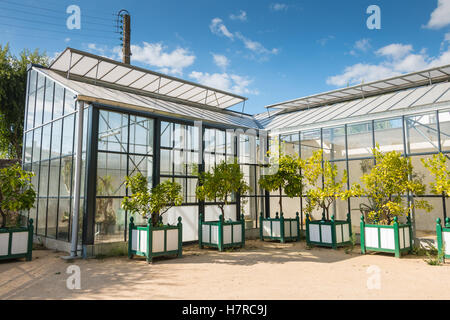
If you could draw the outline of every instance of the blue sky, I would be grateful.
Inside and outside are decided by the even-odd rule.
[[[0,0],[0,45],[9,42],[14,54],[25,48],[45,50],[52,57],[68,46],[120,60],[120,35],[114,33],[114,14],[125,7],[132,15],[132,64],[240,94],[249,98],[245,106],[245,112],[252,113],[264,112],[265,105],[350,85],[444,64],[450,64],[450,0],[352,0],[340,1],[332,0],[276,1],[256,0],[175,0],[129,1],[107,0],[86,1],[64,0]],[[67,6],[75,4],[81,8],[81,30],[70,30],[66,28]],[[379,5],[381,12],[381,29],[369,30],[365,21],[371,16],[365,12],[370,5]],[[241,110],[242,106],[235,106],[235,110]]]

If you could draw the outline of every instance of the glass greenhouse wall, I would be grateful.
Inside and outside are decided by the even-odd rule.
[[[35,220],[36,235],[66,242],[71,241],[73,222],[75,160],[78,142],[77,119],[79,108],[84,105],[79,225],[78,232],[80,243],[87,245],[127,241],[127,229],[130,213],[121,208],[122,199],[131,194],[125,184],[125,177],[140,173],[147,177],[150,188],[168,179],[182,185],[183,205],[171,209],[162,217],[165,223],[176,224],[178,216],[183,218],[183,241],[196,241],[198,237],[198,217],[202,212],[207,220],[216,220],[220,213],[216,202],[200,202],[196,197],[195,191],[198,181],[194,168],[204,171],[225,160],[230,162],[237,159],[246,180],[252,189],[248,195],[232,194],[227,205],[224,218],[236,220],[243,213],[247,228],[259,228],[259,214],[274,217],[279,210],[279,192],[270,193],[260,188],[258,183],[263,167],[267,163],[268,131],[255,129],[263,127],[270,131],[271,150],[277,143],[285,153],[297,153],[305,160],[316,150],[323,149],[324,159],[336,164],[341,175],[346,169],[349,177],[347,189],[374,165],[371,149],[378,143],[384,152],[395,150],[411,158],[417,175],[428,185],[432,178],[419,160],[441,152],[450,157],[450,111],[447,104],[425,104],[427,112],[419,113],[413,108],[403,108],[402,115],[383,118],[378,113],[372,121],[369,112],[358,122],[350,115],[361,116],[364,110],[361,106],[380,99],[386,105],[386,97],[381,96],[343,102],[336,106],[331,105],[268,116],[252,116],[207,106],[201,107],[125,90],[122,83],[97,84],[91,79],[84,79],[83,73],[92,71],[94,67],[72,65],[67,54],[68,69],[83,79],[71,80],[65,69],[49,69],[36,66],[29,70],[28,76],[23,155],[23,168],[35,173],[33,182],[38,195],[35,206],[27,214]],[[424,197],[435,207],[431,213],[415,212],[413,218],[418,236],[434,233],[436,217],[445,218],[450,206],[450,199],[431,194],[429,187]],[[351,198],[346,201],[337,200],[331,210],[339,220],[345,219],[347,212],[351,213],[354,230],[359,232],[360,204],[367,202],[365,198]],[[292,199],[283,194],[283,209],[285,218],[294,218],[297,211],[301,216],[301,228],[305,228],[303,210],[306,204],[305,196]],[[152,81],[160,84],[152,74],[141,75],[133,80],[126,77],[127,72],[135,77],[145,71],[123,68],[122,75],[114,74],[121,81]],[[412,89],[415,96],[426,90],[441,99],[448,90],[447,84],[432,87]],[[114,70],[114,61],[105,62],[99,57],[83,57],[101,66],[106,63]],[[193,85],[170,80],[176,93],[176,84],[189,91]],[[237,98],[225,95],[215,100],[225,105]],[[195,88],[210,103],[209,89]],[[320,220],[323,211],[315,210],[312,217]],[[135,216],[135,223],[144,223],[144,218]],[[408,97],[407,91],[399,91],[397,96]],[[326,120],[320,117],[325,114],[329,116]],[[167,84],[160,88],[170,90]],[[397,93],[389,93],[393,98]]]
[[[297,153],[305,159],[311,156],[313,151],[323,149],[324,160],[328,160],[336,165],[341,175],[346,169],[349,177],[347,187],[356,182],[361,183],[360,178],[364,173],[368,173],[375,160],[372,156],[372,149],[379,143],[381,151],[386,152],[395,150],[411,158],[415,172],[427,186],[427,194],[420,199],[425,199],[433,205],[434,209],[431,213],[417,211],[414,215],[418,235],[434,232],[436,218],[446,217],[449,209],[449,201],[441,196],[432,195],[428,186],[432,179],[428,171],[422,164],[420,159],[429,157],[440,152],[446,154],[450,159],[450,110],[439,110],[431,112],[357,123],[351,123],[334,127],[326,127],[280,135],[272,137],[274,142],[278,140],[284,152],[291,154]],[[347,201],[337,200],[331,211],[335,214],[337,219],[345,219],[347,212],[351,213],[353,225],[358,231],[360,214],[359,204],[368,202],[363,198],[351,198]],[[306,202],[305,198],[290,199],[285,196],[283,204],[284,212],[290,216],[301,211]],[[279,211],[278,194],[274,193],[271,196],[271,212]],[[321,219],[322,211],[317,211],[312,214],[315,219]]]

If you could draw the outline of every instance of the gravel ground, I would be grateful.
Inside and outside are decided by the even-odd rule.
[[[206,299],[223,299],[227,300],[250,299],[412,299],[449,299],[450,273],[450,264],[439,266],[430,266],[424,261],[425,257],[410,255],[398,259],[389,254],[374,253],[365,255],[359,255],[359,247],[355,247],[353,253],[346,253],[344,249],[335,250],[324,248],[307,248],[305,242],[283,244],[252,240],[246,242],[245,249],[221,252],[211,249],[199,250],[197,245],[184,246],[182,259],[164,258],[155,259],[153,264],[147,264],[144,258],[137,257],[130,261],[127,257],[66,261],[60,258],[66,254],[49,250],[34,250],[32,262],[21,260],[0,262],[0,299]],[[72,265],[79,266],[81,273],[81,289],[67,289],[67,268]]]

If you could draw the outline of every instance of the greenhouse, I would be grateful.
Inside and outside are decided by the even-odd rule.
[[[195,190],[198,180],[194,168],[204,171],[225,160],[233,162],[236,157],[251,191],[246,197],[234,193],[226,207],[226,219],[237,220],[244,214],[246,230],[258,230],[260,213],[269,218],[279,211],[277,194],[260,189],[258,182],[262,169],[267,163],[267,151],[276,143],[287,153],[297,153],[303,158],[309,157],[314,150],[323,149],[325,158],[349,173],[348,187],[359,179],[373,161],[371,150],[378,143],[382,151],[396,150],[409,157],[425,184],[430,179],[419,159],[441,152],[450,156],[450,68],[449,65],[267,106],[267,112],[255,115],[228,110],[232,106],[245,103],[247,98],[73,49],[68,47],[48,68],[37,65],[29,66],[25,122],[23,168],[35,173],[33,182],[38,195],[35,207],[28,212],[29,217],[34,219],[35,233],[48,246],[68,251],[71,243],[78,244],[78,248],[127,241],[130,213],[122,209],[121,202],[130,192],[125,184],[125,177],[142,173],[153,187],[168,179],[182,185],[183,205],[171,208],[164,218],[165,222],[175,224],[180,216],[183,222],[182,242],[198,241],[199,214],[207,221],[217,219],[219,212],[215,202],[197,201]],[[450,205],[450,199],[429,193],[425,196],[435,208],[431,213],[412,216],[417,238],[434,232],[436,218],[446,219]],[[350,212],[355,231],[358,232],[361,198],[337,201],[333,210],[337,218],[344,219]],[[298,211],[303,230],[305,198],[286,198],[283,209],[285,218],[295,218]],[[136,223],[143,222],[141,217],[134,216]],[[314,212],[319,219],[323,212]]]

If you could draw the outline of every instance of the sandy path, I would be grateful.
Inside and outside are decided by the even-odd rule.
[[[359,255],[359,248],[355,248],[354,253],[346,254],[343,249],[336,251],[330,249],[320,248],[307,249],[304,241],[292,244],[283,244],[255,241],[247,241],[245,250],[220,253],[214,250],[199,250],[194,245],[185,247],[183,259],[156,259],[152,266],[140,258],[129,260],[125,257],[101,259],[78,260],[68,263],[59,257],[64,254],[46,250],[34,251],[33,261],[0,262],[0,299],[267,299],[450,299],[448,289],[450,285],[450,264],[443,266],[430,266],[420,257],[412,255],[397,259],[390,255],[378,254]],[[73,263],[81,268],[81,290],[69,290],[66,286],[66,268]],[[367,281],[370,276],[366,271],[371,265],[380,269],[380,289],[367,289]]]

